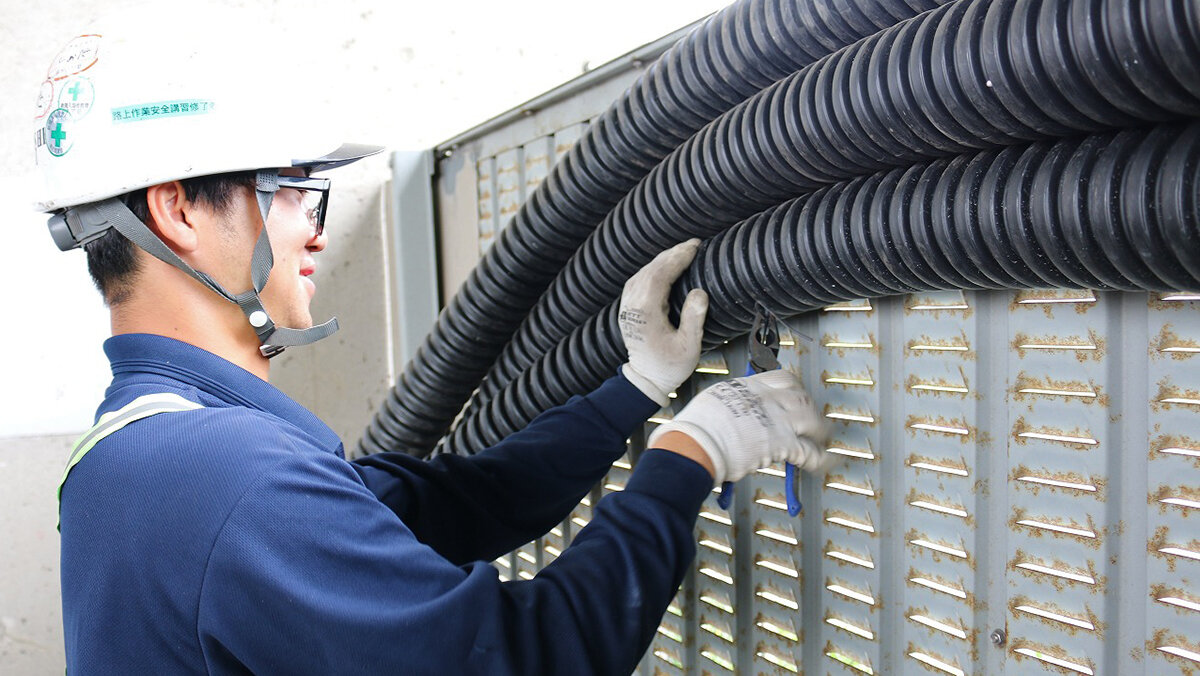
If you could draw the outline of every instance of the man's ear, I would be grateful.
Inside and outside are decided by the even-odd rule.
[[[166,245],[176,253],[181,255],[195,250],[198,244],[198,238],[193,221],[197,214],[196,204],[188,200],[183,186],[179,180],[147,187],[146,195],[148,210],[150,218],[146,224]]]

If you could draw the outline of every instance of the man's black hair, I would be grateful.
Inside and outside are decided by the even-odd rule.
[[[116,230],[110,228],[104,235],[85,245],[88,269],[94,283],[110,307],[126,301],[131,295],[133,283],[140,268],[135,245]],[[243,186],[254,187],[255,171],[211,175],[181,180],[187,199],[207,205],[219,213],[227,212],[235,189]],[[149,213],[146,189],[139,189],[120,197],[135,215],[144,223],[149,219]]]

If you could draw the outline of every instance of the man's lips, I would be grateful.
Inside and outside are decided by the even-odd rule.
[[[316,267],[314,262],[313,264],[303,267],[299,270],[299,274],[303,280],[303,284],[306,288],[310,297],[315,293],[315,283],[309,278],[315,273]]]

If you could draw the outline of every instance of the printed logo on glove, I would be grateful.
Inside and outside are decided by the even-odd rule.
[[[695,257],[701,240],[692,239],[664,251],[630,278],[625,284],[620,303],[618,320],[629,359],[621,368],[625,377],[650,399],[665,407],[669,402],[669,395],[693,373],[698,362],[708,304],[707,294],[701,289],[692,289],[688,294],[681,310],[679,328],[674,327],[668,317],[668,303],[671,287]]]

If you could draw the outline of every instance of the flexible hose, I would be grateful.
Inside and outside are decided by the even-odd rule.
[[[564,264],[610,209],[658,162],[703,125],[756,92],[828,53],[939,4],[945,0],[838,0],[835,12],[823,0],[742,0],[721,11],[658,59],[621,98],[600,116],[521,207],[468,278],[397,381],[360,442],[361,453],[401,449],[424,456],[442,436],[530,308]]]
[[[1194,6],[1172,2],[992,0],[964,0],[924,13],[833,54],[771,86],[706,126],[659,165],[626,196],[576,253],[515,334],[466,411],[468,416],[582,322],[618,295],[625,280],[660,251],[691,236],[708,237],[762,209],[824,185],[887,168],[983,148],[1200,115],[1200,90],[1193,87],[1200,55]],[[1191,59],[1162,52],[1158,45],[1175,46]],[[921,267],[906,283],[911,287],[929,275]],[[1173,13],[1180,21],[1147,20]],[[972,280],[959,274],[955,281],[964,286]]]
[[[1200,120],[978,153],[882,172],[833,185],[765,211],[708,240],[675,289],[672,304],[676,312],[690,288],[705,288],[711,298],[703,345],[710,348],[749,330],[757,302],[783,318],[845,300],[916,291],[1056,287],[1154,291],[1200,288]],[[439,452],[469,453],[487,447],[528,423],[538,413],[597,386],[626,359],[613,303],[583,324],[461,424],[445,440]]]

